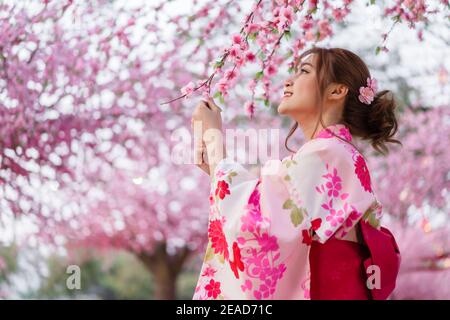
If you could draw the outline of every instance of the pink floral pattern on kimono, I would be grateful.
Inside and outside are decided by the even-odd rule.
[[[228,158],[223,159],[216,167],[211,184],[208,236],[209,240],[193,299],[310,299],[310,273],[308,256],[312,240],[324,243],[334,235],[338,238],[344,237],[362,218],[378,228],[382,210],[372,190],[369,170],[363,157],[348,141],[353,141],[350,132],[344,124],[337,124],[325,128],[305,144],[294,154],[281,160],[269,160],[261,169],[261,174],[256,177],[238,163]]]

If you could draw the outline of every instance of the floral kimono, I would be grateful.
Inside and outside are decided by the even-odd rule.
[[[307,142],[294,154],[281,160],[269,160],[261,169],[259,177],[255,177],[241,165],[228,158],[221,160],[212,175],[208,229],[208,245],[193,299],[310,299],[311,265],[309,256],[312,244],[325,244],[330,238],[341,239],[360,221],[367,221],[373,228],[378,229],[382,211],[372,189],[370,175],[364,159],[352,145],[334,136],[331,132],[348,141],[352,140],[350,132],[344,124],[336,124],[321,130],[313,139]],[[350,241],[340,240],[339,242],[358,244]]]

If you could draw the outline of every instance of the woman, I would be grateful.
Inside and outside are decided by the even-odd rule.
[[[221,139],[206,139],[196,148],[199,155],[205,150],[209,160],[198,165],[211,176],[210,210],[208,232],[209,242],[193,299],[386,299],[394,287],[399,265],[399,252],[392,235],[379,225],[382,211],[372,188],[371,179],[364,157],[352,143],[354,136],[369,141],[374,148],[383,153],[387,152],[386,142],[401,143],[392,138],[397,130],[394,99],[386,97],[386,91],[377,92],[376,84],[364,62],[356,55],[348,50],[337,48],[326,49],[314,47],[299,56],[300,65],[295,75],[285,81],[284,96],[278,107],[278,113],[291,117],[295,122],[285,142],[287,149],[287,141],[299,125],[307,141],[298,151],[282,160],[270,160],[263,166],[259,177],[254,177],[238,163],[226,157]],[[221,133],[222,125],[219,107],[210,99],[199,104],[193,114],[192,121],[202,121],[204,133]]]

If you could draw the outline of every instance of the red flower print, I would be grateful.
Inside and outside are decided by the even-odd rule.
[[[230,194],[229,187],[228,183],[226,181],[222,180],[221,180],[217,183],[217,187],[215,191],[215,195],[219,195],[219,198],[223,200],[226,194]]]
[[[237,242],[234,242],[233,245],[233,255],[234,259],[232,262],[230,259],[229,263],[232,270],[233,271],[236,278],[239,279],[239,277],[238,268],[240,271],[244,271],[244,265],[241,259],[240,249],[238,246]]]
[[[359,179],[361,184],[367,192],[372,192],[371,186],[370,175],[364,159],[361,155],[358,155],[356,160],[354,164],[355,164],[355,172]]]
[[[205,286],[205,290],[207,291],[207,296],[209,297],[213,297],[215,300],[217,297],[221,292],[220,286],[221,284],[220,282],[216,281],[213,279],[211,279],[209,283]]]
[[[319,229],[321,225],[322,221],[321,217],[316,219],[311,221],[311,229],[315,231]]]
[[[215,254],[220,253],[218,254],[223,254],[225,259],[228,259],[229,255],[228,250],[228,244],[227,244],[225,236],[222,229],[222,224],[221,220],[215,219],[217,220],[211,220],[208,230],[208,236],[211,241],[212,245]]]
[[[312,238],[309,230],[307,229],[306,229],[302,230],[303,241],[301,242],[304,243],[309,246],[310,245],[312,244]]]
[[[304,243],[307,245],[311,245],[312,243],[312,232],[318,230],[320,227],[322,222],[322,218],[318,218],[311,221],[311,227],[308,229],[306,229],[302,230],[302,234],[303,238],[302,243]]]

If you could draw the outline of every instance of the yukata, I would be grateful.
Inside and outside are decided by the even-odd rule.
[[[362,155],[350,144],[352,137],[348,128],[342,124],[334,124],[323,129],[312,139],[306,142],[296,153],[281,160],[269,160],[262,167],[258,176],[254,176],[240,164],[227,157],[220,161],[212,174],[210,197],[210,209],[208,225],[208,243],[193,299],[234,299],[239,300],[280,299],[372,299],[368,288],[366,291],[366,276],[361,260],[349,265],[354,256],[359,259],[371,260],[371,252],[364,246],[358,243],[341,239],[360,222],[364,222],[366,228],[372,228],[367,234],[376,235],[364,239],[377,246],[376,236],[381,233],[380,221],[382,214],[382,207],[375,197],[368,168]],[[398,266],[394,265],[394,270],[384,282],[391,293]],[[384,259],[383,248],[377,247],[377,259]],[[338,287],[356,281],[356,289]],[[339,244],[355,246],[339,251]],[[396,245],[389,256],[399,255]],[[338,279],[333,287],[326,284]],[[339,270],[333,270],[335,265],[340,264]],[[314,247],[321,249],[311,254]],[[387,296],[383,291],[382,300]],[[337,138],[333,133],[347,141]],[[349,254],[348,260],[343,256]]]

